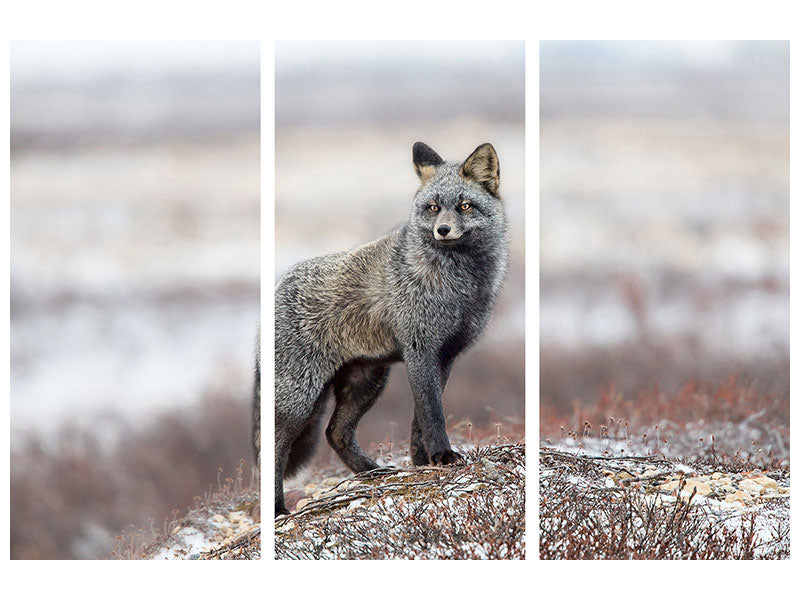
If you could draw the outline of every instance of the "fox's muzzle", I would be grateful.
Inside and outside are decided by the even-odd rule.
[[[449,225],[443,224],[435,227],[433,234],[435,239],[442,242],[455,242],[460,240],[462,236],[460,232],[451,228]]]
[[[433,227],[433,232],[434,238],[438,241],[455,241],[461,238],[462,232],[460,228],[452,225],[452,221],[448,217],[447,211],[439,217]]]

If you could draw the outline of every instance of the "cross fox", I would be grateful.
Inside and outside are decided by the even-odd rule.
[[[325,437],[344,463],[356,473],[379,468],[356,442],[356,425],[385,388],[391,363],[405,361],[413,399],[410,453],[414,465],[448,465],[459,459],[446,434],[442,394],[455,357],[475,340],[487,322],[507,266],[507,240],[504,207],[498,193],[500,174],[498,157],[491,143],[480,144],[463,163],[448,163],[429,147],[419,141],[413,145],[413,165],[422,185],[415,194],[409,220],[391,234],[351,250],[304,261],[292,268],[279,282],[276,290],[275,359],[275,514],[289,514],[284,502],[283,483],[313,456],[330,390],[336,403]],[[258,389],[254,409],[260,411]],[[259,453],[259,441],[254,436],[254,446]]]

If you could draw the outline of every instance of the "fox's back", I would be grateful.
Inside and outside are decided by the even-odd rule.
[[[374,359],[388,359],[397,353],[397,345],[391,330],[389,310],[389,265],[396,234],[389,235],[349,251],[309,259],[295,266],[280,280],[276,294],[276,350],[280,350],[278,342],[296,345],[299,339],[305,341],[307,350],[337,355],[346,360],[358,357]]]

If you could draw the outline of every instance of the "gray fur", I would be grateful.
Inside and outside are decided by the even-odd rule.
[[[393,233],[352,250],[307,260],[293,267],[280,281],[276,291],[275,392],[275,514],[286,513],[282,482],[311,458],[322,427],[322,414],[331,388],[336,404],[325,436],[345,464],[356,472],[378,468],[356,442],[355,429],[361,417],[374,403],[386,384],[391,362],[405,361],[415,404],[410,437],[413,464],[450,464],[458,459],[448,440],[441,397],[455,356],[474,341],[485,326],[505,272],[507,247],[504,207],[497,194],[499,167],[495,151],[488,143],[478,147],[463,164],[445,163],[432,149],[418,142],[414,147],[414,166],[421,180],[408,221]]]
[[[261,430],[260,415],[260,326],[256,341],[256,359],[254,383],[252,422],[252,441],[256,465],[260,467],[260,434]]]

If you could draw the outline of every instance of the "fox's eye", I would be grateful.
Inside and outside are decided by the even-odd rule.
[[[430,212],[434,212],[432,213],[438,212],[439,208],[439,206],[434,204],[430,205],[429,204],[429,208]]]
[[[468,202],[462,202],[460,206],[461,210],[465,212],[470,210],[472,207],[472,205]]]

